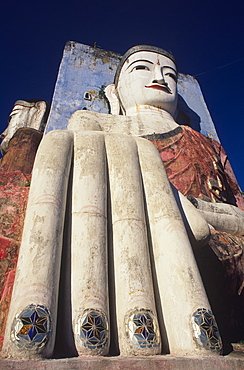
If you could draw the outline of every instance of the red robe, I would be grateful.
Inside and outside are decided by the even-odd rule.
[[[165,167],[169,180],[182,194],[196,197],[207,201],[218,202],[223,202],[235,205],[244,210],[244,201],[229,162],[222,146],[214,140],[208,138],[186,126],[180,126],[175,129],[167,133],[161,134],[157,134],[142,136],[152,142],[157,147]]]

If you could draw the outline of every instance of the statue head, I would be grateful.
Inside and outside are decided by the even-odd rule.
[[[28,127],[33,128],[40,131],[44,130],[48,114],[48,106],[45,101],[34,99],[26,101],[20,100],[16,101],[12,110],[9,116],[8,126],[5,130],[1,135],[2,141],[0,147],[2,154],[5,154],[7,150],[9,141],[13,136],[16,131],[20,128]]]
[[[106,88],[106,94],[110,102],[112,114],[118,113],[118,107],[122,108],[123,111],[127,116],[136,111],[136,107],[146,105],[152,106],[166,111],[174,117],[177,105],[177,68],[175,60],[172,54],[160,48],[148,45],[138,45],[128,50],[122,58],[116,72],[114,83]]]

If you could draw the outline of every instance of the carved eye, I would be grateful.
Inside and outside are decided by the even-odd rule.
[[[177,76],[175,74],[171,73],[166,73],[165,76],[169,76],[170,77],[176,82],[177,80]]]
[[[143,65],[138,65],[134,67],[131,71],[131,72],[135,70],[149,70],[149,68],[147,66]]]

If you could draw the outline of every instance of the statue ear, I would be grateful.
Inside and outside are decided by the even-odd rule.
[[[118,100],[116,89],[114,84],[111,84],[107,86],[104,91],[105,91],[105,94],[110,104],[111,110],[111,114],[114,114],[119,115],[120,111],[120,107],[119,98]]]

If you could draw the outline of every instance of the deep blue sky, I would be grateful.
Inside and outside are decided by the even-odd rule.
[[[244,23],[244,0],[221,1],[213,0],[160,0],[150,1],[78,0],[31,0],[7,0],[1,7],[0,24],[1,32],[0,77],[1,75],[0,120],[1,131],[6,127],[8,115],[15,101],[21,99],[39,98],[51,102],[55,82],[65,43],[70,40],[93,46],[95,41],[101,48],[123,54],[128,48],[137,44],[152,44],[172,51],[177,59],[180,72],[196,76],[200,84],[221,141],[229,157],[240,185],[244,190],[244,177],[243,152],[244,142],[243,125],[244,47],[243,39]]]

